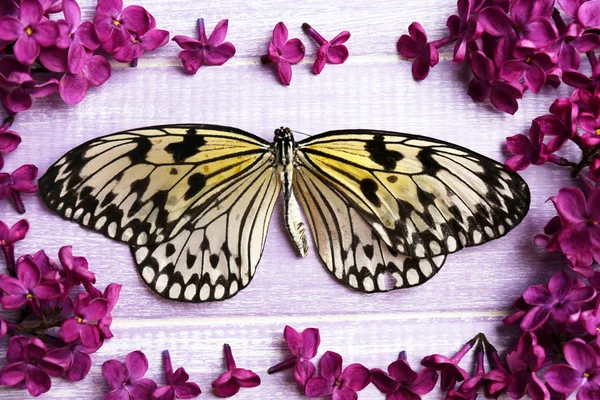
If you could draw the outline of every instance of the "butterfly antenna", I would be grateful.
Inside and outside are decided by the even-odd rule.
[[[291,131],[292,133],[302,135],[309,137],[313,136],[309,134],[307,134],[303,132],[292,130]]]

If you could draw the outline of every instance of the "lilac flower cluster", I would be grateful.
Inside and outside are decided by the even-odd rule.
[[[119,297],[121,285],[114,283],[109,284],[103,292],[95,287],[96,277],[88,268],[88,263],[85,258],[73,255],[71,246],[62,247],[59,251],[60,266],[41,250],[32,255],[24,255],[15,260],[14,244],[24,238],[29,228],[28,220],[21,220],[10,228],[0,220],[0,243],[9,273],[0,275],[0,306],[5,310],[20,310],[16,320],[0,319],[0,338],[9,335],[10,339],[7,354],[8,364],[0,369],[0,384],[28,390],[33,397],[48,391],[51,387],[51,377],[63,377],[70,381],[79,381],[87,375],[91,366],[91,357],[103,344],[105,340],[113,337],[110,327],[112,320],[111,313]]]
[[[0,99],[7,112],[12,115],[25,111],[31,107],[33,98],[47,96],[58,91],[62,99],[69,104],[76,104],[83,100],[90,86],[100,86],[111,77],[111,69],[107,57],[111,55],[119,62],[134,62],[147,51],[152,51],[166,44],[169,36],[167,31],[155,29],[156,23],[152,15],[141,6],[129,6],[123,9],[122,0],[98,0],[94,21],[82,22],[80,8],[75,0],[65,0],[54,2],[47,0],[20,0],[7,2],[8,6],[0,9],[0,66]],[[63,19],[51,18],[61,11]]]
[[[422,26],[416,22],[410,25],[408,35],[403,35],[398,42],[398,51],[404,57],[414,60],[412,72],[416,80],[426,79],[429,70],[439,62],[438,48],[454,43],[453,65],[467,63],[473,75],[468,87],[468,94],[474,101],[482,102],[489,98],[492,105],[504,112],[514,114],[518,108],[518,101],[527,89],[536,94],[546,85],[556,88],[562,82],[577,88],[591,87],[600,72],[594,52],[600,45],[600,1],[558,0],[558,6],[555,0],[457,0],[457,15],[451,15],[447,20],[448,36],[430,43]],[[592,65],[593,74],[590,78],[578,71],[581,64],[580,53],[585,53]]]

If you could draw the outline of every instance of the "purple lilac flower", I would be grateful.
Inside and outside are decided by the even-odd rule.
[[[160,47],[165,46],[169,39],[169,34],[166,30],[154,29],[149,29],[149,30],[140,34],[134,33],[136,34],[131,35],[130,39],[115,52],[114,56],[117,61],[122,62],[131,62],[139,58],[147,51],[153,51]]]
[[[600,1],[594,0],[583,3],[578,9],[577,12],[577,19],[585,28],[589,28],[596,29],[600,28]]]
[[[32,65],[40,53],[40,47],[48,47],[54,45],[59,34],[59,30],[55,22],[47,19],[43,17],[43,8],[41,4],[38,0],[20,0],[20,14],[19,19],[12,16],[4,16],[0,18],[0,40],[7,41],[12,41],[16,40],[14,47],[14,53],[19,62],[26,65]]]
[[[7,127],[5,131],[0,129],[0,169],[2,169],[4,165],[4,160],[2,154],[10,153],[16,149],[21,142],[21,138],[19,134],[13,131],[7,130]]]
[[[424,29],[418,22],[414,22],[408,27],[409,35],[402,35],[397,44],[397,50],[403,57],[414,60],[412,67],[412,71],[413,77],[417,80],[422,80],[426,78],[429,72],[430,68],[435,66],[439,61],[439,56],[437,48],[433,43],[429,43]]]
[[[22,219],[9,228],[7,224],[0,220],[0,247],[2,250],[5,258],[8,271],[12,273],[15,267],[14,244],[16,242],[24,239],[30,227],[29,223],[26,219]]]
[[[463,381],[469,377],[467,372],[457,364],[459,363],[466,353],[468,353],[474,345],[477,340],[477,336],[465,344],[458,353],[457,353],[451,358],[438,354],[429,355],[424,358],[421,363],[427,368],[431,368],[441,372],[441,389],[447,391],[453,388],[457,382]]]
[[[0,299],[0,303],[4,309],[11,310],[19,308],[27,303],[31,305],[34,310],[39,313],[38,300],[48,300],[59,297],[64,291],[64,287],[59,282],[53,281],[42,281],[42,276],[39,268],[31,259],[22,257],[18,261],[16,267],[16,278],[4,274],[0,275],[0,289],[5,293]]]
[[[319,330],[315,328],[307,328],[301,334],[290,326],[286,326],[284,330],[284,337],[289,349],[293,356],[270,368],[267,373],[272,374],[294,366],[294,376],[297,383],[304,389],[307,381],[315,375],[316,371],[316,367],[310,360],[316,356],[320,340]]]
[[[533,399],[549,398],[548,390],[541,380],[537,377],[536,372],[545,366],[546,353],[544,348],[537,343],[537,338],[535,334],[531,332],[525,332],[521,336],[518,342],[516,350],[508,354],[506,358],[511,374],[508,380],[507,391],[510,397],[516,399],[523,397],[526,393]]]
[[[347,31],[343,31],[336,36],[329,42],[312,27],[309,24],[305,23],[301,26],[307,33],[319,46],[317,53],[316,59],[313,65],[313,73],[319,75],[327,63],[334,64],[341,64],[345,62],[349,55],[348,49],[344,44],[350,37],[350,33]]]
[[[152,397],[153,400],[171,400],[195,398],[201,394],[201,389],[195,382],[188,382],[189,376],[183,367],[178,368],[174,373],[169,352],[166,349],[163,354],[166,381],[166,385],[159,387],[153,392]]]
[[[80,339],[85,346],[92,347],[97,347],[100,342],[100,332],[96,324],[107,312],[107,301],[102,298],[97,298],[93,299],[86,293],[80,293],[75,297],[74,308],[74,313],[73,317],[68,319],[63,322],[60,328],[60,335],[63,340],[68,343]]]
[[[65,286],[68,288],[82,284],[86,287],[91,284],[95,284],[96,280],[95,275],[88,268],[88,261],[83,257],[73,256],[72,251],[72,246],[64,246],[59,249],[59,259],[63,267],[61,274],[65,279]]]
[[[454,56],[452,62],[454,64],[459,64],[464,61],[467,53],[467,44],[472,41],[479,39],[483,32],[483,26],[480,24],[475,16],[471,16],[473,2],[470,0],[458,0],[457,3],[458,15],[451,15],[448,19],[446,25],[452,38],[457,40],[454,47]]]
[[[237,367],[231,351],[231,347],[227,344],[225,344],[224,349],[227,371],[219,376],[216,380],[212,382],[212,386],[214,389],[217,396],[222,397],[230,397],[236,394],[242,387],[247,388],[255,387],[260,385],[261,381],[260,377],[250,370]]]
[[[521,328],[526,331],[532,331],[536,330],[544,324],[551,317],[557,324],[564,324],[577,321],[581,312],[582,303],[585,303],[591,300],[596,296],[596,292],[594,288],[586,285],[584,286],[578,285],[565,271],[561,270],[554,274],[547,285],[538,285],[532,286],[526,289],[523,295],[523,299],[529,304],[534,306],[531,310],[526,313],[521,323]]]
[[[437,372],[433,369],[429,368],[425,368],[418,372],[412,370],[407,360],[406,352],[401,352],[398,359],[389,365],[387,369],[389,373],[377,368],[371,370],[372,383],[382,392],[386,395],[386,399],[391,400],[399,400],[403,399],[420,400],[420,396],[431,392],[437,382],[438,376]]]
[[[93,299],[98,298],[103,298],[107,303],[107,312],[99,320],[97,325],[102,335],[106,339],[114,337],[110,329],[110,326],[112,322],[112,317],[111,313],[119,298],[122,285],[115,283],[110,283],[105,289],[104,293],[101,292],[93,286],[89,285],[85,288]]]
[[[484,382],[484,377],[485,373],[484,366],[484,362],[483,339],[480,340],[476,348],[475,363],[475,375],[464,380],[458,388],[459,389],[451,389],[448,393],[446,397],[447,400],[461,400],[465,399],[470,400],[474,400],[477,396],[478,391]]]
[[[126,355],[125,364],[115,359],[104,362],[101,373],[113,390],[105,395],[104,400],[121,400],[128,399],[132,400],[143,399],[149,399],[157,386],[155,382],[148,378],[143,378],[148,368],[148,361],[144,353],[138,350]]]
[[[20,167],[11,174],[5,173],[0,173],[0,200],[12,197],[14,203],[20,213],[25,213],[25,208],[21,198],[21,193],[33,193],[37,192],[38,187],[31,182],[37,177],[38,168],[33,165],[27,164]]]
[[[582,339],[577,338],[571,340],[565,344],[563,350],[565,358],[568,364],[556,364],[550,367],[544,375],[550,387],[557,391],[566,395],[569,395],[578,388],[577,399],[594,399],[600,397],[600,359],[594,348],[585,343]]]
[[[279,78],[284,85],[290,85],[292,77],[292,70],[291,65],[299,63],[304,58],[305,52],[305,47],[298,38],[288,39],[288,32],[287,28],[283,22],[279,22],[275,27],[273,31],[273,39],[269,44],[267,54],[260,59],[264,63],[272,62],[276,65]]]
[[[64,375],[67,380],[74,382],[79,381],[85,378],[90,371],[92,363],[90,355],[98,350],[103,343],[101,340],[98,347],[88,347],[82,344],[80,340],[72,343],[67,346],[69,363]]]
[[[122,0],[98,0],[94,22],[94,27],[99,40],[102,44],[102,48],[108,53],[113,54],[129,41],[132,33],[136,34],[140,36],[147,32],[155,26],[155,21],[151,14],[146,11],[143,7],[133,5],[123,9],[123,5]]]
[[[332,395],[332,400],[343,400],[357,398],[357,392],[363,390],[371,381],[371,375],[369,370],[362,365],[357,363],[349,365],[342,370],[342,357],[335,352],[327,351],[320,360],[320,376],[313,377],[306,383],[305,392],[308,397],[316,397]]]
[[[179,53],[179,57],[182,61],[184,67],[188,73],[195,74],[201,66],[205,65],[212,66],[217,66],[222,65],[235,55],[236,50],[233,44],[229,42],[224,42],[227,32],[228,26],[228,20],[221,20],[216,26],[210,36],[207,39],[204,21],[201,17],[198,21],[198,26],[199,40],[194,39],[183,35],[178,35],[172,38],[183,50]]]
[[[9,364],[3,367],[0,371],[0,383],[3,385],[21,388],[26,388],[31,395],[36,397],[48,391],[51,386],[51,381],[49,375],[56,377],[61,376],[66,367],[66,360],[61,357],[62,353],[60,349],[56,349],[48,351],[44,343],[38,337],[28,338],[24,336],[13,336],[10,341],[7,357]]]
[[[505,165],[509,170],[514,172],[524,170],[531,164],[540,165],[546,162],[549,156],[546,144],[543,143],[544,136],[540,128],[540,123],[537,121],[533,121],[528,136],[517,134],[506,139],[507,148],[514,156],[507,160]]]
[[[528,88],[534,93],[539,93],[546,82],[546,70],[550,69],[555,63],[551,56],[543,52],[538,52],[535,47],[522,47],[516,49],[511,59],[504,62],[501,67],[500,72],[500,77],[510,82],[517,82],[523,77]]]

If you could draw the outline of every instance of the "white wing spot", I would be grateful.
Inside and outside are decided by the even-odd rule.
[[[128,241],[133,235],[133,231],[131,228],[127,228],[123,233],[121,237],[122,240],[124,241]]]
[[[64,203],[60,203],[57,207],[56,209],[59,211],[64,207]]]
[[[365,290],[369,292],[372,292],[374,289],[374,284],[373,279],[369,276],[367,276],[363,281],[363,285]]]
[[[169,296],[170,298],[175,299],[179,298],[181,291],[181,285],[177,283],[174,283],[169,292]]]
[[[223,298],[223,297],[225,293],[225,289],[223,285],[220,284],[216,286],[215,289],[214,295],[215,299],[219,300],[219,299]]]
[[[200,296],[200,300],[204,301],[204,300],[208,299],[208,298],[210,294],[210,286],[207,284],[205,284],[201,287],[199,295]]]
[[[168,281],[168,276],[165,274],[163,274],[159,276],[156,282],[155,289],[159,292],[163,292],[165,289],[167,285]]]
[[[137,262],[140,263],[147,257],[148,253],[148,249],[144,247],[140,248],[136,251],[135,256]]]
[[[237,281],[233,281],[230,286],[230,291],[229,289],[230,295],[230,296],[234,294],[238,291],[238,285]]]
[[[142,271],[142,276],[145,281],[149,283],[152,282],[155,276],[155,274],[154,270],[150,267],[145,267]]]
[[[103,227],[107,220],[108,219],[104,216],[103,216],[97,220],[95,225],[95,229],[99,230],[100,229]]]
[[[191,300],[195,295],[197,290],[197,286],[195,284],[191,284],[186,287],[184,295],[187,300]]]
[[[480,231],[476,230],[473,233],[473,240],[475,244],[476,244],[480,243],[482,239],[482,235]]]
[[[504,225],[499,225],[498,227],[498,231],[500,235],[503,235],[505,233],[505,229]]]
[[[419,243],[415,248],[415,250],[414,252],[417,257],[424,257],[425,255],[425,249],[423,245]]]
[[[377,286],[380,288],[384,288],[385,286],[385,278],[384,274],[379,274],[377,278]]]
[[[441,252],[441,248],[439,244],[435,241],[431,241],[429,246],[433,254],[436,255],[440,253]]]
[[[137,239],[137,244],[140,245],[145,245],[147,241],[147,235],[145,232],[141,232],[143,233],[140,233]]]
[[[117,230],[117,226],[116,222],[113,222],[109,224],[107,232],[110,237],[113,238],[116,236]]]
[[[83,224],[87,226],[88,225],[90,221],[91,215],[92,214],[88,213],[84,216],[82,223],[83,221]]]
[[[394,285],[398,288],[402,287],[404,284],[402,276],[398,273],[393,273],[392,276],[396,281],[396,285]]]
[[[456,240],[453,236],[449,236],[446,241],[448,251],[452,252],[456,250],[457,246],[457,244]]]
[[[494,237],[494,233],[492,229],[488,226],[484,228],[486,235],[491,238]]]
[[[349,280],[348,282],[351,287],[356,288],[358,287],[358,283],[355,275],[349,275]]]
[[[433,271],[430,260],[425,259],[419,261],[419,266],[421,271],[426,277],[430,277]]]
[[[72,208],[68,207],[70,208],[68,208],[64,211],[64,215],[68,218],[71,218],[72,212]]]
[[[406,276],[409,284],[412,285],[416,285],[419,281],[419,277],[418,273],[415,269],[411,269],[407,271]]]
[[[77,219],[83,214],[84,210],[83,208],[80,208],[76,210],[73,216],[74,219]]]

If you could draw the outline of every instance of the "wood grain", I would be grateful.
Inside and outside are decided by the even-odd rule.
[[[137,69],[115,68],[112,77],[103,87],[92,89],[85,101],[75,107],[64,106],[56,96],[36,102],[32,110],[20,116],[14,127],[25,139],[17,151],[5,158],[8,172],[24,163],[35,163],[42,172],[66,151],[91,138],[129,128],[166,123],[202,122],[234,126],[270,139],[274,129],[282,125],[307,133],[346,128],[371,128],[423,134],[462,145],[500,161],[508,157],[503,145],[506,136],[527,131],[531,119],[545,113],[557,93],[546,88],[538,97],[527,93],[516,116],[499,113],[488,104],[476,104],[465,94],[469,78],[465,68],[450,65],[447,54],[425,82],[414,82],[410,74],[411,62],[399,59],[394,44],[413,19],[421,22],[434,39],[443,36],[445,18],[456,9],[452,1],[425,0],[406,2],[387,0],[314,1],[211,2],[151,0],[139,2],[157,18],[158,26],[176,34],[194,35],[196,17],[204,17],[210,30],[220,18],[230,18],[229,38],[239,50],[234,59],[221,67],[204,67],[194,76],[187,76],[177,62],[178,47],[173,43],[141,60]],[[168,347],[176,365],[183,365],[204,390],[203,398],[213,398],[208,387],[223,366],[221,347],[224,342],[232,343],[239,365],[261,372],[286,355],[280,335],[286,323],[300,328],[310,326],[321,328],[323,340],[321,355],[327,348],[343,354],[347,362],[361,362],[370,367],[386,367],[401,349],[409,350],[409,360],[416,365],[422,356],[436,352],[449,355],[479,331],[485,331],[501,349],[512,339],[499,320],[528,285],[544,282],[564,263],[561,257],[535,247],[532,239],[556,212],[546,199],[571,182],[567,171],[557,171],[555,166],[532,167],[523,174],[532,191],[531,212],[524,222],[505,238],[451,255],[439,275],[426,284],[413,289],[375,295],[359,294],[339,285],[328,274],[312,250],[304,260],[296,256],[283,228],[280,203],[276,208],[263,257],[252,284],[233,299],[219,303],[196,305],[168,302],[152,294],[137,275],[127,247],[67,222],[47,210],[36,196],[24,196],[32,228],[26,240],[17,245],[17,254],[30,253],[43,248],[55,258],[59,247],[71,243],[75,253],[87,257],[101,287],[113,281],[124,284],[120,300],[113,313],[116,337],[108,342],[95,357],[90,377],[77,384],[57,380],[46,398],[100,399],[107,388],[100,375],[102,361],[142,348],[150,358],[150,377],[161,379],[160,352]],[[349,62],[340,66],[328,65],[319,77],[310,73],[315,47],[307,44],[307,59],[294,67],[291,87],[280,86],[272,69],[257,62],[270,39],[270,32],[279,19],[287,22],[291,35],[309,43],[299,28],[302,22],[309,22],[328,38],[347,28],[351,33]],[[264,383],[259,388],[241,392],[239,399],[301,399],[288,374],[267,377],[263,372]],[[7,202],[0,203],[0,219],[12,224],[20,218]],[[25,393],[0,387],[0,398],[21,399]],[[368,399],[384,398],[372,386],[359,396]],[[82,1],[84,17],[92,15],[94,1]],[[0,341],[0,357],[6,352],[6,340]],[[437,388],[428,398],[443,398]],[[562,87],[558,94],[566,95],[569,89]]]

